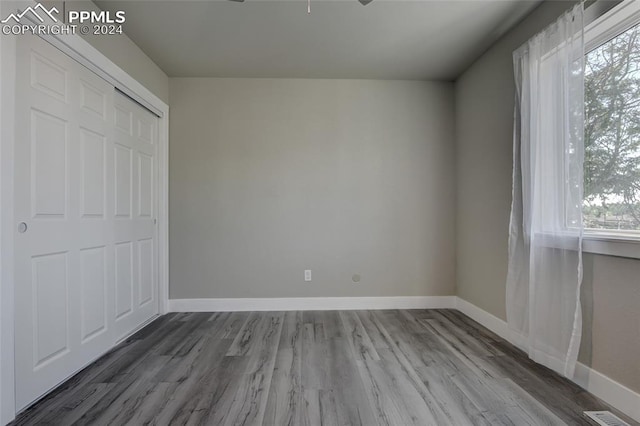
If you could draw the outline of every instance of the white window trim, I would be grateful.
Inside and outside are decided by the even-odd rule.
[[[582,237],[582,252],[587,253],[628,258],[640,259],[640,236],[636,234],[627,234],[621,233],[617,234],[610,232],[598,232],[598,230],[584,230]],[[578,248],[579,230],[576,229],[565,233],[553,233],[539,232],[535,234],[536,243],[539,247],[543,247],[574,251]]]
[[[591,22],[586,25],[584,32],[585,51],[590,51],[621,33],[627,30],[636,24],[640,18],[640,3],[636,0],[624,0],[598,17],[591,18]],[[595,7],[599,2],[596,2],[588,10]],[[585,20],[590,20],[588,16]]]
[[[640,235],[635,235],[622,233],[608,232],[604,232],[594,229],[585,229],[583,237],[583,252],[588,253],[612,256],[630,258],[640,259]]]
[[[585,28],[584,36],[586,52],[590,51],[605,42],[635,25],[640,21],[640,0],[625,0],[610,9],[603,14],[593,19]],[[630,232],[585,228],[583,236],[583,252],[604,255],[640,259],[640,232]],[[596,5],[601,2],[597,2],[588,8],[596,11]]]

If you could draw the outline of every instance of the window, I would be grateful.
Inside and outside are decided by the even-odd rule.
[[[583,218],[585,228],[602,232],[640,237],[640,24],[636,24],[588,52],[585,59],[585,146]]]

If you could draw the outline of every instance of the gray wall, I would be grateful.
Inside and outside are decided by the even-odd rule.
[[[505,320],[505,284],[506,280],[508,228],[511,197],[512,141],[514,94],[512,67],[512,51],[570,7],[572,3],[560,1],[544,3],[490,49],[457,80],[455,88],[456,108],[456,154],[457,194],[456,224],[457,242],[457,292],[460,297]],[[613,379],[635,390],[640,391],[640,364],[637,359],[640,347],[640,261],[596,255],[586,255],[583,300],[585,315],[584,337],[579,360]]]
[[[391,81],[282,79],[170,79],[171,112],[170,123],[170,298],[346,296],[417,296],[454,294],[454,197],[453,86],[449,83]],[[313,269],[313,282],[303,282],[303,269]],[[360,284],[352,283],[352,274],[362,275]]]

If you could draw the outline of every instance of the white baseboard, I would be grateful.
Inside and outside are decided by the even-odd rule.
[[[249,298],[173,299],[169,299],[169,312],[210,312],[249,311],[279,311],[302,310],[360,310],[383,309],[438,309],[455,308],[456,296],[403,296],[399,297],[319,297],[297,298]]]
[[[630,389],[595,370],[581,363],[577,363],[573,381],[578,385],[635,420],[640,422],[640,394]],[[516,346],[523,348],[524,338],[509,331],[508,327],[505,321],[458,297],[456,301],[456,309]]]
[[[640,394],[615,381],[601,373],[581,363],[577,363],[573,381],[580,386],[630,417],[636,421],[640,422]]]
[[[510,341],[507,324],[501,319],[474,305],[459,297],[456,297],[456,309],[493,332],[504,339]]]

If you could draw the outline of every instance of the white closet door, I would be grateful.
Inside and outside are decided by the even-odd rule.
[[[124,141],[116,127],[122,123],[112,86],[43,40],[32,36],[22,36],[18,41],[14,208],[16,221],[15,236],[16,409],[21,410],[112,347],[117,340],[157,313],[155,237],[153,222],[155,211],[155,121],[147,118],[137,120],[132,112],[129,123],[137,138]],[[148,139],[149,149],[143,149],[142,143]],[[130,300],[128,311],[123,307]],[[145,119],[152,124],[143,126]]]
[[[115,131],[114,142],[114,154],[115,192],[114,196],[115,236],[115,320],[116,334],[118,339],[123,337],[158,313],[157,282],[157,244],[155,220],[156,211],[157,177],[156,163],[158,122],[157,117],[117,91],[115,95],[114,116]]]

